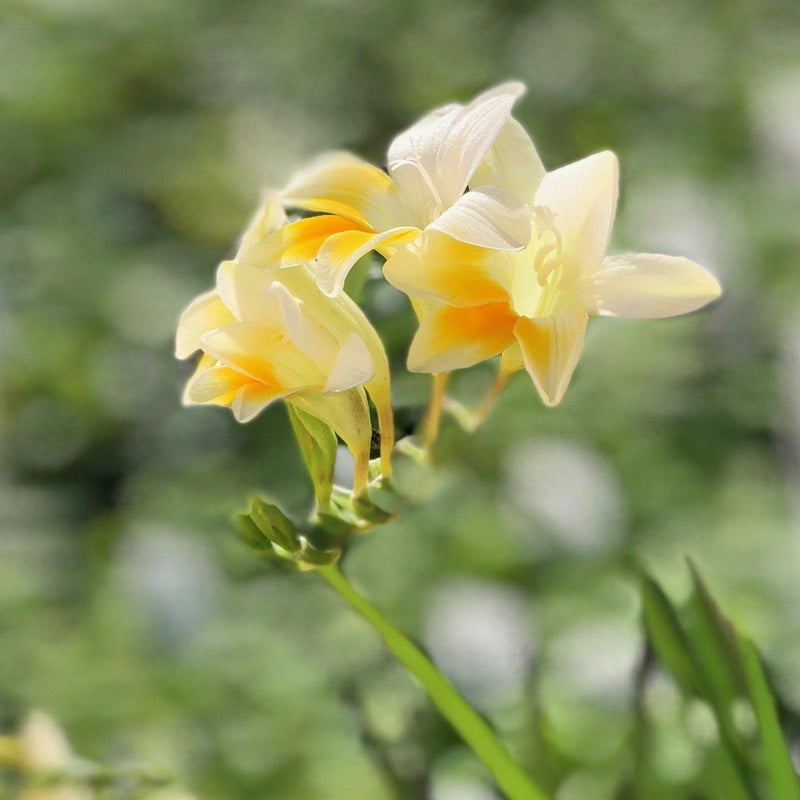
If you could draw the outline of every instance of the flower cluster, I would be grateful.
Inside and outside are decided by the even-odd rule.
[[[442,374],[500,355],[500,377],[526,369],[546,406],[556,406],[564,396],[581,353],[589,315],[664,318],[694,311],[720,296],[719,283],[706,269],[684,258],[650,254],[606,255],[617,206],[619,171],[615,154],[604,151],[548,173],[528,135],[510,113],[524,86],[507,82],[479,96],[467,105],[453,104],[435,110],[397,136],[388,149],[386,171],[344,152],[325,155],[294,176],[282,190],[271,193],[245,234],[235,258],[219,265],[215,289],[193,300],[178,323],[177,356],[183,359],[199,349],[203,355],[185,390],[185,403],[229,405],[238,421],[247,422],[277,398],[330,427],[351,450],[356,462],[354,492],[360,496],[367,486],[372,428],[368,399],[375,407],[380,430],[382,476],[389,476],[394,439],[387,359],[379,337],[357,305],[344,292],[345,278],[355,262],[373,250],[385,258],[384,277],[410,298],[420,323],[407,356],[411,371]]]

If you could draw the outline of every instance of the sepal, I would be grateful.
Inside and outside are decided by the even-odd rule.
[[[333,483],[334,467],[338,445],[336,435],[332,428],[321,420],[290,404],[286,404],[288,415],[304,462],[313,485],[315,496],[320,507],[325,507],[329,504]]]

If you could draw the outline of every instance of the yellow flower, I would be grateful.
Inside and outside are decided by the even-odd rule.
[[[316,275],[321,288],[331,297],[341,293],[347,273],[359,258],[375,249],[388,257],[400,245],[414,240],[422,230],[440,231],[466,243],[503,250],[519,250],[530,241],[530,220],[524,200],[515,194],[516,187],[541,178],[544,171],[532,146],[523,171],[505,159],[508,152],[516,154],[528,139],[510,115],[515,100],[525,91],[521,83],[507,83],[482,94],[466,106],[454,104],[435,110],[395,138],[388,150],[388,173],[348,153],[329,153],[295,176],[282,193],[285,205],[325,215],[294,222],[286,236],[282,263],[291,263],[294,258],[317,256]]]
[[[618,190],[618,164],[614,153],[602,152],[546,174],[541,180],[516,189],[528,202],[532,232],[530,245],[521,252],[510,253],[471,246],[436,232],[428,232],[417,242],[392,256],[383,267],[387,280],[413,298],[421,321],[409,353],[408,366],[413,371],[436,373],[466,367],[502,353],[504,371],[526,368],[546,405],[555,407],[562,399],[582,351],[588,315],[653,318],[668,317],[694,311],[721,295],[718,281],[702,267],[686,259],[654,254],[635,254],[605,257],[616,210]],[[517,150],[517,161],[525,161],[524,151]]]
[[[386,469],[393,441],[389,393],[388,362],[377,334],[357,307],[347,298],[331,299],[322,294],[307,267],[300,265],[282,270],[271,264],[254,264],[257,255],[277,246],[271,239],[282,236],[280,226],[286,219],[270,198],[246,232],[236,260],[223,262],[218,269],[215,289],[196,298],[181,315],[176,338],[176,356],[184,359],[199,349],[204,353],[183,394],[186,405],[212,404],[230,407],[237,421],[248,422],[275,400],[283,399],[329,424],[345,442],[356,459],[355,490],[360,493],[365,488],[372,432],[366,389],[370,391],[379,410]]]

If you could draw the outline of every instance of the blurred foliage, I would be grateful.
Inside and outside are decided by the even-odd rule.
[[[284,409],[277,406],[244,428],[219,409],[181,409],[180,387],[192,367],[172,360],[171,339],[180,308],[211,283],[215,264],[229,254],[264,185],[282,182],[301,161],[326,148],[348,148],[380,161],[390,136],[432,105],[468,97],[499,80],[518,76],[530,87],[518,110],[550,167],[608,147],[622,158],[622,199],[614,248],[684,254],[717,271],[727,291],[721,303],[701,315],[665,322],[594,320],[583,360],[563,406],[547,411],[523,376],[514,380],[486,424],[473,438],[446,424],[439,454],[444,469],[425,506],[358,542],[345,568],[394,621],[426,643],[437,661],[502,733],[515,754],[563,800],[733,798],[711,707],[646,662],[638,583],[641,564],[679,601],[691,592],[683,557],[692,556],[735,624],[755,639],[780,698],[779,712],[795,756],[800,736],[800,550],[796,504],[800,437],[800,281],[800,6],[793,0],[638,0],[495,2],[488,0],[305,0],[235,4],[201,0],[2,0],[0,49],[0,728],[12,729],[30,708],[43,708],[64,726],[77,752],[102,764],[147,763],[174,775],[199,798],[299,800],[492,799],[485,775],[377,641],[313,576],[264,572],[229,531],[228,517],[254,489],[303,511],[312,496]],[[401,369],[414,320],[407,303],[372,271],[360,292],[397,365],[398,422],[407,430],[418,421],[430,383]],[[490,379],[488,369],[460,373],[453,386],[472,405]],[[631,794],[642,771],[648,775],[647,795]]]

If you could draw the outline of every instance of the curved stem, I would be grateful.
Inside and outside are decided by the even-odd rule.
[[[335,564],[316,569],[327,582],[362,618],[372,625],[395,656],[422,685],[435,705],[493,775],[498,785],[511,800],[547,800],[547,796],[535,785],[509,754],[485,720],[472,709],[449,682],[411,640],[399,631],[370,603],[358,593]]]
[[[506,386],[510,376],[510,373],[500,368],[492,385],[481,403],[475,411],[475,428],[479,427],[485,420],[493,407],[495,402]]]
[[[442,411],[446,388],[450,373],[445,372],[433,374],[433,388],[431,397],[423,424],[423,439],[425,450],[430,452],[438,438],[441,421]]]

